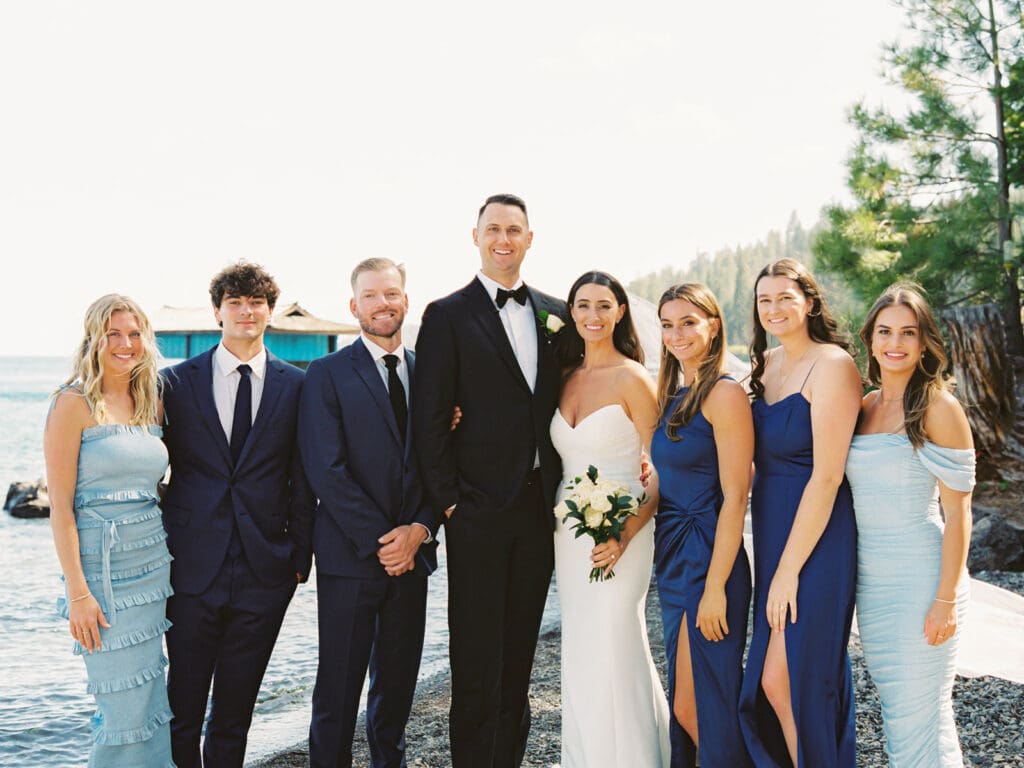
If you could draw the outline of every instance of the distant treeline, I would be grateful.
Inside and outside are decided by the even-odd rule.
[[[701,253],[682,267],[669,266],[636,279],[629,284],[629,290],[656,303],[666,288],[677,283],[696,282],[705,284],[715,293],[722,306],[730,349],[743,356],[751,338],[754,303],[754,279],[765,264],[786,257],[797,259],[808,265],[821,281],[833,311],[849,323],[858,320],[862,310],[860,303],[849,288],[835,277],[815,271],[811,244],[820,224],[809,230],[804,229],[794,211],[784,232],[773,230],[756,243],[723,248],[713,254]]]

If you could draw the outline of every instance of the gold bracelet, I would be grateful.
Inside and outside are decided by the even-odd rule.
[[[84,594],[73,598],[69,598],[68,602],[71,603],[83,600],[91,596],[91,592],[87,592]]]
[[[940,602],[940,603],[953,605],[956,604],[956,600],[947,600],[940,598],[937,597],[933,599],[936,602]]]

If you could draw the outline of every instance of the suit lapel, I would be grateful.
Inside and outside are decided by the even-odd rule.
[[[483,285],[478,279],[474,278],[473,282],[465,290],[466,299],[470,302],[472,310],[470,314],[480,325],[498,353],[498,355],[521,386],[529,392],[530,388],[523,374],[499,315],[498,311]]]
[[[411,393],[413,385],[415,370],[415,353],[411,350],[405,349],[405,358],[407,369],[410,394],[409,400],[411,405]],[[407,438],[412,435],[411,408],[409,410],[410,417],[407,424],[404,459],[408,460],[410,456],[410,449],[412,444],[412,440]]]
[[[353,367],[368,389],[383,417],[392,436],[398,444],[402,446],[402,440],[398,431],[397,423],[386,387],[381,377],[379,370],[370,353],[362,342],[361,338],[357,338],[353,343],[352,355]]]
[[[552,314],[558,315],[542,294],[534,289],[528,286],[528,292],[535,311],[536,319],[535,325],[537,336],[538,363],[537,376],[534,389],[535,393],[543,392],[548,385],[548,378],[558,376],[558,367],[552,340],[548,335],[540,320],[540,314],[542,310]]]
[[[231,460],[230,448],[217,411],[213,395],[213,358],[216,346],[209,351],[198,356],[192,360],[192,374],[190,382],[192,393],[197,405],[197,409],[206,424],[225,460],[230,464]]]

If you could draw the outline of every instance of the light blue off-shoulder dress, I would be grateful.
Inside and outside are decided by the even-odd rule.
[[[856,599],[858,625],[869,673],[879,692],[887,750],[892,768],[949,768],[963,765],[952,708],[952,695],[960,631],[940,646],[930,646],[923,637],[925,617],[935,598],[941,569],[943,523],[939,507],[937,479],[952,489],[968,492],[974,487],[974,451],[945,448],[929,443],[916,450],[904,434],[879,433],[854,436],[845,469],[853,492],[858,534],[858,572]],[[969,596],[969,579],[964,572],[957,591],[957,621],[963,628]]]
[[[98,706],[92,722],[93,747],[88,765],[92,768],[173,768],[168,725],[172,716],[168,703],[164,672],[167,661],[162,651],[162,636],[170,625],[165,616],[166,599],[172,594],[169,580],[170,558],[158,503],[157,486],[167,467],[167,455],[158,426],[98,425],[82,431],[74,505],[83,569],[89,586],[111,627],[100,629],[102,650],[90,654],[76,641],[74,652],[83,656],[87,668],[88,691],[94,695]],[[58,610],[68,618],[67,595],[58,601]]]

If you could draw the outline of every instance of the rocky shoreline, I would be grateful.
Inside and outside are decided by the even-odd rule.
[[[990,677],[966,679],[958,677],[954,690],[955,713],[966,766],[973,768],[1008,767],[1024,768],[1024,686]],[[560,762],[560,631],[556,628],[540,637],[530,691],[533,720],[524,768],[548,768]],[[407,732],[409,746],[407,756],[410,768],[443,768],[449,764],[448,733],[449,676],[445,673],[440,673],[418,685],[412,717]],[[885,768],[886,763],[877,695],[867,675],[859,640],[855,637],[850,644],[856,694],[858,746],[858,765],[862,768]],[[647,617],[654,658],[664,681],[665,669],[660,612],[656,590],[652,585],[647,602]],[[254,768],[305,768],[308,764],[308,751],[304,743],[257,764]],[[1024,573],[994,572],[973,574],[977,578],[1024,595]],[[354,748],[354,766],[370,766],[362,715],[357,726]]]

